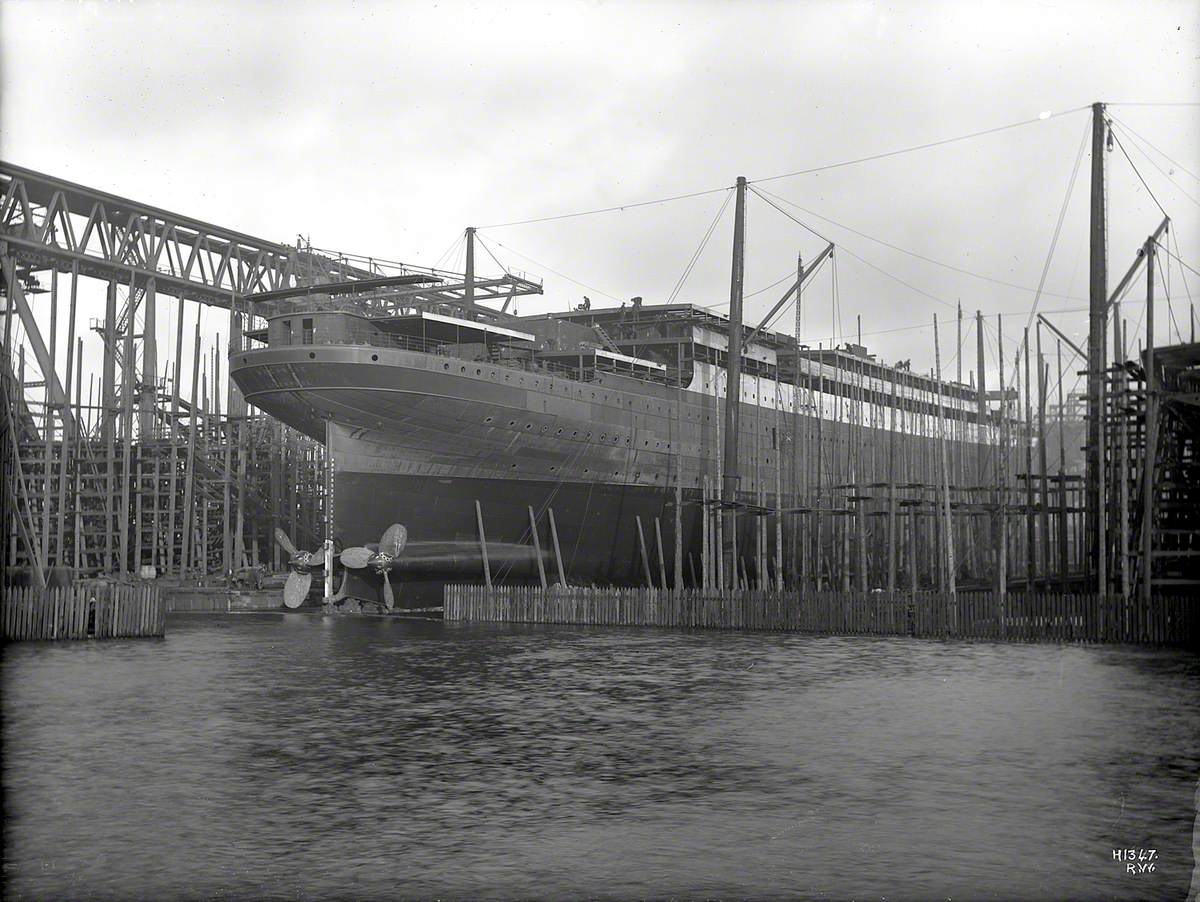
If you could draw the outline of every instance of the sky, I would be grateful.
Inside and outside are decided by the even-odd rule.
[[[954,374],[956,304],[988,316],[989,380],[995,382],[995,317],[1001,314],[1008,358],[1035,305],[1077,341],[1086,335],[1089,147],[1084,147],[1072,193],[1067,195],[1094,101],[1108,102],[1121,145],[1108,154],[1110,287],[1167,211],[1179,257],[1200,271],[1200,6],[1192,2],[696,2],[410,3],[0,2],[0,159],[266,238],[425,265],[462,266],[462,229],[472,225],[503,265],[544,278],[545,296],[520,301],[521,314],[568,309],[588,295],[596,308],[641,295],[650,304],[675,300],[728,309],[733,204],[729,204],[681,288],[674,290],[725,199],[726,191],[592,215],[501,225],[726,188],[740,176],[835,245],[834,256],[804,290],[801,339],[813,345],[857,337],[887,362],[910,358],[918,371],[933,367],[933,317],[940,319],[942,363]],[[747,204],[746,319],[756,324],[787,286],[798,253],[811,260],[826,244],[752,192]],[[1175,315],[1158,314],[1157,343],[1189,336],[1188,293],[1200,303],[1200,276],[1172,263],[1157,291]],[[1026,124],[938,146],[784,178],[777,177],[1015,124]],[[1144,310],[1144,277],[1122,311],[1136,334]],[[963,379],[975,364],[973,334],[966,329]],[[205,334],[223,330],[222,315],[208,311]],[[98,360],[98,339],[88,336],[88,363]],[[481,249],[481,275],[499,269]],[[171,314],[159,318],[163,342],[171,332]],[[790,309],[777,328],[792,331]]]

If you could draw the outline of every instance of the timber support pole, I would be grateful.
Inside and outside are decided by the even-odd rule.
[[[740,476],[738,463],[739,413],[741,393],[742,312],[744,277],[745,200],[746,178],[739,175],[737,179],[731,277],[729,325],[728,330],[727,371],[722,486],[723,544],[722,557],[728,564],[727,570],[733,585],[737,585],[737,505]]]
[[[1097,592],[1103,595],[1107,590],[1107,545],[1105,536],[1103,450],[1105,439],[1103,422],[1106,358],[1107,286],[1107,237],[1104,160],[1106,131],[1105,106],[1102,102],[1092,105],[1091,192],[1089,238],[1089,330],[1087,372],[1086,514],[1089,572]]]

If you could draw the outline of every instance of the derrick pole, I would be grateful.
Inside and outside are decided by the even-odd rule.
[[[732,586],[737,587],[737,495],[740,478],[738,463],[739,414],[741,390],[742,314],[744,269],[745,207],[746,178],[740,175],[737,180],[731,275],[729,326],[726,368],[727,372],[725,423],[724,462],[722,478],[723,555],[727,563],[727,572],[732,574]]]
[[[474,292],[475,272],[474,259],[475,227],[467,227],[466,232],[466,261],[465,284],[465,300],[469,306],[474,303]]]
[[[1105,145],[1105,104],[1096,102],[1092,107],[1090,239],[1089,304],[1089,333],[1087,370],[1088,400],[1086,473],[1086,529],[1089,560],[1097,591],[1102,594],[1107,593],[1107,563],[1104,508],[1103,462],[1104,432],[1103,420],[1106,359],[1107,285],[1107,250],[1104,159]]]
[[[1144,434],[1141,541],[1141,599],[1148,604],[1152,598],[1153,588],[1153,542],[1155,511],[1154,497],[1158,423],[1158,381],[1155,362],[1154,311],[1154,270],[1155,242],[1153,237],[1146,242],[1145,249],[1147,277],[1146,337],[1145,360],[1145,426]]]

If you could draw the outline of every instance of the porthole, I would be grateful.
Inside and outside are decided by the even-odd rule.
[[[517,464],[515,463],[513,463],[510,468],[515,470],[517,468]]]
[[[315,359],[316,356],[314,352],[310,352],[308,356],[309,356],[310,359]]]
[[[463,366],[461,367],[460,368],[460,372],[465,374],[466,370],[466,368],[467,367]]]
[[[450,366],[449,363],[444,363],[443,365],[443,369],[448,371]]]
[[[476,370],[476,374],[478,375],[482,375],[482,372],[481,368],[477,368]]]
[[[378,361],[378,355],[374,353],[371,357],[372,361]]]
[[[493,420],[493,416],[489,416],[485,418],[484,422],[487,423],[491,423]]]
[[[516,421],[514,420],[510,420],[508,425],[511,427],[516,425]]]
[[[529,423],[527,423],[525,427],[526,431],[527,430],[531,429],[533,424]]]
[[[561,428],[560,427],[557,431],[557,434],[561,435],[562,434],[564,430]]]
[[[607,435],[603,433],[600,437],[600,441],[606,441],[607,437]],[[590,438],[590,434],[589,432],[589,436]]]

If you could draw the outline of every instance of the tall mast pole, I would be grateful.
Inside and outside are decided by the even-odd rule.
[[[800,507],[800,450],[799,439],[801,428],[800,386],[800,360],[802,319],[802,286],[804,270],[802,254],[797,252],[797,279],[794,338],[794,374],[792,403],[792,508]],[[792,519],[791,551],[793,580],[798,588],[804,575],[802,565],[798,559],[802,553],[799,537],[803,521],[796,511]],[[805,494],[808,494],[807,457],[805,463]],[[807,454],[807,426],[805,450]]]
[[[1091,190],[1090,223],[1089,334],[1087,375],[1088,387],[1087,396],[1088,404],[1086,474],[1086,518],[1090,560],[1099,594],[1107,593],[1107,588],[1103,458],[1104,373],[1106,365],[1107,277],[1107,251],[1104,160],[1105,146],[1105,104],[1096,102],[1092,107]]]
[[[1158,384],[1155,361],[1154,312],[1154,271],[1155,241],[1150,237],[1145,246],[1147,285],[1145,371],[1145,431],[1143,465],[1141,548],[1142,563],[1140,571],[1142,601],[1150,603],[1153,587],[1153,543],[1155,506],[1154,492],[1157,444]]]
[[[738,466],[739,413],[741,390],[742,319],[744,271],[745,204],[746,178],[739,176],[737,180],[731,275],[730,304],[727,358],[727,375],[725,421],[724,461],[722,487],[724,548],[722,552],[728,562],[727,573],[736,574],[737,560],[736,506],[738,486],[740,479]],[[738,580],[735,574],[731,582],[735,588]]]
[[[474,304],[474,290],[475,274],[474,257],[475,227],[466,227],[466,262],[465,285],[465,300],[468,305]]]

